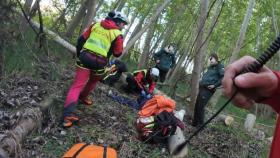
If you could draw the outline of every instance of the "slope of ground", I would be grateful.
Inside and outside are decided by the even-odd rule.
[[[92,94],[94,101],[94,106],[86,106],[81,104],[78,106],[77,113],[81,119],[79,124],[69,129],[63,129],[60,125],[62,109],[65,96],[60,95],[49,109],[45,116],[42,126],[36,131],[32,135],[28,136],[22,145],[19,155],[23,154],[23,157],[61,157],[66,150],[70,148],[73,144],[80,142],[84,142],[96,144],[107,144],[118,151],[119,157],[124,158],[159,158],[170,157],[165,145],[159,144],[145,144],[137,140],[137,134],[134,127],[134,123],[137,111],[128,107],[119,104],[111,100],[107,95],[108,90],[111,89],[117,93],[122,94],[122,92],[102,84],[99,84]],[[211,125],[191,141],[189,157],[230,157],[234,158],[241,157],[260,157],[267,152],[268,146],[267,142],[257,140],[238,129],[240,127],[227,127],[216,123]],[[37,80],[27,76],[15,75],[9,79],[1,86],[0,93],[1,102],[0,109],[0,129],[2,132],[12,128],[20,118],[20,113],[14,112],[27,106],[37,106],[42,98],[55,91],[66,90],[61,94],[65,94],[68,84],[60,84],[64,82],[72,81],[69,77],[60,81],[52,82],[45,80]],[[196,130],[190,126],[187,120],[185,120],[186,126],[185,133],[186,137]],[[68,71],[64,76],[71,76],[72,72]]]

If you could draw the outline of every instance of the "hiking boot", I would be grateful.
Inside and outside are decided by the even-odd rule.
[[[64,126],[62,127],[69,128],[70,127],[75,123],[79,121],[79,118],[78,117],[73,115],[74,116],[68,116],[64,117],[62,125]]]
[[[87,98],[80,100],[82,103],[89,106],[93,104],[93,100],[89,97],[85,97]]]

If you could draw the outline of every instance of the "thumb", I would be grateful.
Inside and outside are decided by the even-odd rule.
[[[247,73],[237,76],[234,81],[236,85],[237,86],[241,88],[266,88],[270,87],[273,82],[273,77],[269,76],[271,75],[271,73],[267,73],[265,72],[263,73]]]

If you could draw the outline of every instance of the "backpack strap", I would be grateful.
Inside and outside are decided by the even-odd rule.
[[[90,145],[90,144],[87,143],[85,144],[74,154],[72,158],[76,158],[84,148]]]

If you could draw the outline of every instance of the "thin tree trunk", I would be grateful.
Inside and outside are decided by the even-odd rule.
[[[58,29],[60,25],[60,24],[64,23],[61,21],[65,21],[65,17],[67,9],[68,8],[64,8],[59,16],[54,22],[52,26],[52,29],[57,30],[58,30]]]
[[[159,5],[158,6],[156,11],[152,16],[150,20],[141,30],[141,31],[138,32],[127,44],[123,52],[123,56],[122,54],[123,57],[133,45],[142,35],[156,20],[158,16],[159,16],[163,9],[167,7],[171,1],[172,0],[166,0],[165,2]]]
[[[99,0],[99,2],[96,8],[94,15],[96,15],[96,14],[99,10],[102,5],[103,5],[104,1],[105,0]]]
[[[83,30],[89,26],[90,26],[93,21],[93,20],[95,16],[95,14],[96,6],[98,2],[98,0],[90,0],[87,5],[87,12],[82,25],[81,30]]]
[[[220,14],[221,14],[222,8],[223,7],[224,3],[222,4],[221,8],[219,8],[222,1],[220,0],[219,1],[216,6],[210,27],[207,33],[207,36],[204,42],[205,43],[202,47],[203,51],[206,52],[208,45],[209,42],[211,37],[210,36],[213,31],[214,27],[215,27]],[[219,90],[217,91],[216,91],[214,95],[213,95],[209,101],[209,104],[212,105],[216,105],[218,101],[222,94],[220,90]]]
[[[128,26],[123,36],[124,38],[125,39],[128,33],[131,28],[131,27],[135,21],[136,17],[137,17],[138,13],[134,13],[132,16],[132,17]]]
[[[198,89],[199,83],[200,74],[202,71],[203,59],[205,52],[203,52],[203,49],[200,49],[202,45],[204,32],[206,18],[207,16],[207,12],[209,4],[208,0],[201,0],[200,3],[200,17],[198,20],[198,28],[197,32],[198,34],[196,42],[195,52],[194,63],[192,74],[191,83],[191,92],[192,90],[191,96],[190,111],[192,114],[194,109],[196,98],[198,93]]]
[[[150,54],[154,54],[154,52],[155,52],[158,47],[159,49],[159,44],[163,38],[164,33],[167,28],[165,27],[163,31],[158,32],[157,34],[159,34],[158,37],[155,38],[156,40],[153,44],[152,48],[150,50]]]
[[[75,31],[75,29],[79,24],[81,20],[85,13],[87,6],[88,2],[92,0],[85,0],[80,7],[78,11],[72,20],[71,20],[67,30],[66,31],[65,36],[70,39]]]
[[[276,18],[274,7],[272,7],[272,21],[273,27],[275,34],[276,38],[277,37],[279,33],[277,21],[277,16]],[[278,53],[278,69],[280,66],[280,53]]]
[[[36,11],[37,11],[39,7],[39,2],[40,4],[41,0],[35,0],[34,3],[34,4],[30,10],[29,15],[30,19],[36,15]]]
[[[242,24],[240,30],[239,38],[238,38],[235,48],[233,49],[232,56],[230,58],[230,63],[231,63],[236,60],[239,56],[240,49],[242,45],[247,29],[250,19],[252,15],[253,10],[255,2],[255,0],[250,0],[248,6],[247,11]]]
[[[24,10],[27,15],[29,15],[31,8],[31,6],[33,2],[33,0],[26,0],[24,6]],[[26,30],[27,26],[27,22],[25,18],[26,17],[22,17],[20,23],[21,29],[22,27],[23,32]]]
[[[3,77],[4,71],[4,55],[2,46],[0,46],[0,82]]]
[[[126,0],[118,0],[114,8],[114,10],[119,11],[121,11],[124,6],[125,6]]]
[[[76,50],[75,46],[74,46],[66,41],[66,40],[63,39],[55,33],[51,31],[46,28],[44,28],[45,33],[48,34],[48,37],[51,37],[52,41],[53,40],[68,50],[69,50],[69,51],[73,56],[76,55]],[[29,21],[33,24],[32,25],[39,29],[40,25],[41,24],[36,23],[38,22]]]
[[[173,18],[172,17],[170,21],[167,25],[166,36],[167,37],[169,38],[164,38],[163,44],[162,45],[163,47],[169,44],[171,40],[171,35],[175,33],[177,29],[178,25],[177,23],[181,20],[181,18],[184,14],[185,10],[186,12],[187,6],[186,8],[188,1],[186,0],[179,6],[175,6],[177,7],[176,12]]]
[[[144,45],[144,49],[141,55],[140,60],[138,65],[138,69],[147,68],[148,63],[149,59],[150,45],[151,42],[156,28],[155,28],[157,21],[156,21],[154,25],[150,27],[146,35],[145,43]]]

